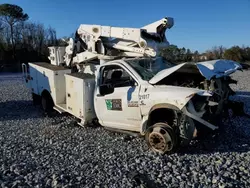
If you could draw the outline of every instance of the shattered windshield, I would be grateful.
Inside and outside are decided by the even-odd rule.
[[[146,58],[142,59],[137,59],[125,60],[141,77],[144,80],[148,81],[152,78],[160,71],[164,69],[172,67],[173,65],[170,64],[163,60],[163,58]]]

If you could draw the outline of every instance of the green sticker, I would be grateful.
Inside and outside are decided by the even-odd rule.
[[[111,110],[122,111],[122,100],[120,99],[107,99],[105,100],[106,104],[107,110]]]
[[[108,110],[112,110],[112,100],[108,99],[106,101],[106,105]]]

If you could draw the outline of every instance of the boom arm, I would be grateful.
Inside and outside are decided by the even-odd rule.
[[[96,25],[91,25],[81,24],[77,30],[75,36],[75,40],[70,39],[64,53],[64,62],[68,66],[72,66],[72,64],[80,64],[95,59],[110,59],[120,57],[155,57],[159,52],[160,48],[170,45],[166,38],[165,33],[166,29],[170,29],[174,24],[174,19],[170,17],[166,17],[162,19],[141,28],[126,28],[106,26]]]

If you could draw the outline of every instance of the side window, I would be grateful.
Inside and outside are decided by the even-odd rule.
[[[106,66],[103,71],[102,79],[101,84],[109,84],[116,88],[119,87],[124,87],[133,86],[135,85],[135,81],[134,80],[127,71],[122,68],[122,67],[115,65],[109,65],[111,66]]]

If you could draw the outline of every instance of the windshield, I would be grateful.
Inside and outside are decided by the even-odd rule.
[[[146,58],[144,59],[137,59],[125,60],[141,77],[144,80],[148,81],[152,78],[160,71],[164,69],[172,67],[174,65],[168,64],[170,63],[165,62],[163,58]]]

